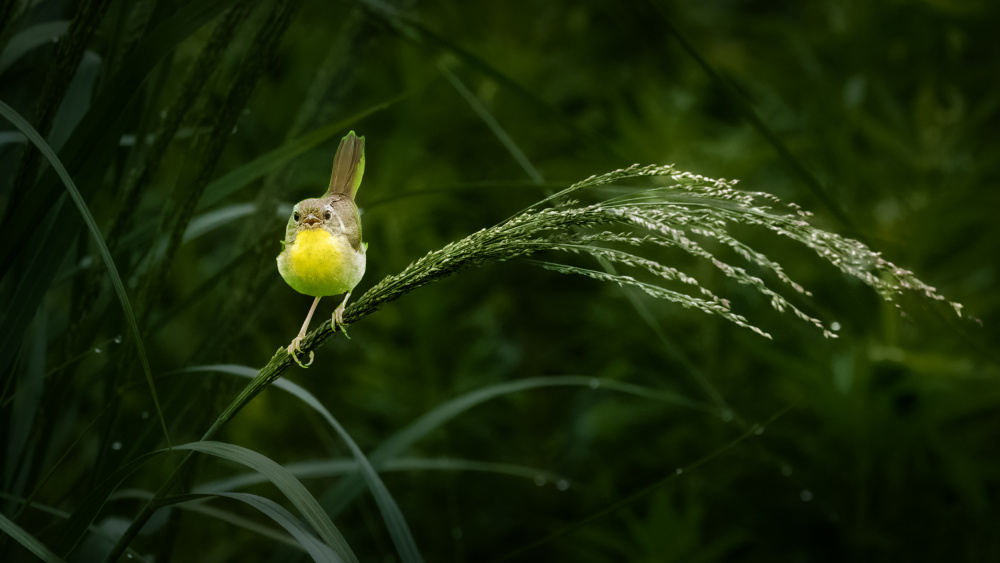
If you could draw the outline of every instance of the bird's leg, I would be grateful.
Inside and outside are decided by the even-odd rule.
[[[301,343],[305,336],[312,317],[320,300],[320,297],[316,297],[298,334],[291,342],[287,349],[289,355],[302,367],[310,366],[314,358],[314,353],[310,350],[310,361],[303,365],[296,355],[296,351],[301,351]]]
[[[335,310],[332,317],[332,323],[334,330],[337,330],[337,327],[340,326],[340,330],[346,334],[343,329],[343,314],[348,300],[351,294],[349,291],[342,302]]]

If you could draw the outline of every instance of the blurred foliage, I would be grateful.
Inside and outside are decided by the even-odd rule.
[[[313,367],[286,375],[312,392],[369,455],[422,415],[465,393],[539,376],[585,376],[596,385],[536,387],[505,393],[455,414],[405,450],[407,456],[439,462],[381,474],[426,560],[689,561],[1000,560],[1000,396],[998,354],[1000,235],[999,146],[1000,84],[995,78],[1000,4],[973,0],[768,2],[422,2],[389,0],[345,2],[198,0],[8,0],[0,4],[0,99],[26,118],[59,154],[106,239],[133,307],[172,444],[197,440],[245,385],[229,373],[180,371],[207,363],[260,367],[292,338],[312,300],[284,285],[273,264],[291,204],[324,191],[336,142],[350,128],[366,136],[368,167],[359,196],[369,265],[357,295],[427,252],[502,220],[574,181],[641,161],[740,181],[744,189],[769,192],[815,213],[813,224],[865,242],[965,307],[969,320],[915,297],[897,310],[864,286],[764,230],[741,232],[816,296],[792,302],[840,329],[834,341],[790,317],[776,315],[758,294],[683,256],[673,263],[756,319],[773,341],[720,320],[614,286],[511,262],[463,272],[392,302],[319,350]],[[0,130],[0,304],[2,514],[63,557],[66,530],[97,485],[139,456],[166,446],[136,346],[96,247],[55,173],[10,125]],[[161,507],[130,547],[157,560],[289,560],[306,555],[251,528],[210,514]],[[284,463],[350,458],[350,451],[313,410],[274,389],[259,395],[216,437]],[[371,494],[361,494],[338,512],[338,475],[302,478],[362,561],[399,557]],[[72,560],[101,559],[137,512],[137,497],[121,494],[103,505],[93,524],[112,539],[89,533],[72,553]],[[199,457],[175,493],[244,471],[220,459]],[[180,453],[137,469],[122,487],[154,493],[164,484]],[[601,387],[611,379],[713,405],[709,413]],[[277,528],[248,507],[221,498],[207,505]],[[287,157],[266,163],[249,183],[228,175],[275,151]],[[10,537],[0,536],[3,559],[21,560],[29,553]],[[274,486],[254,485],[245,490],[290,506]],[[326,127],[317,145],[293,141]],[[484,472],[448,460],[483,461]],[[321,303],[318,319],[332,313],[333,299]]]

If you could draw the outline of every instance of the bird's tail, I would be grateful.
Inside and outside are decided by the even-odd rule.
[[[365,157],[364,152],[365,138],[356,136],[354,131],[350,131],[342,140],[335,155],[329,188],[325,196],[326,197],[336,194],[344,194],[354,198],[360,186],[365,168]]]

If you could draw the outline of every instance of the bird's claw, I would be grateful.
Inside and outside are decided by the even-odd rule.
[[[343,303],[333,312],[332,323],[332,327],[334,331],[338,330],[343,333],[346,338],[351,339],[346,330],[346,325],[343,321],[344,305]]]
[[[309,350],[309,359],[308,363],[303,364],[297,356],[297,352],[302,352],[301,347],[302,336],[296,336],[287,348],[287,351],[290,357],[302,368],[307,368],[314,362],[314,352]]]

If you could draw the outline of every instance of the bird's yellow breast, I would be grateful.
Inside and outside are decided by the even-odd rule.
[[[351,291],[360,280],[365,270],[365,253],[354,250],[344,237],[336,236],[321,227],[300,231],[292,244],[287,245],[277,259],[279,271],[288,284],[297,291],[304,294],[318,297],[336,295]]]

